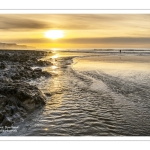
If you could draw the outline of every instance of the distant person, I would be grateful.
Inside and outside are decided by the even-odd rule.
[[[121,54],[121,49],[120,52]]]

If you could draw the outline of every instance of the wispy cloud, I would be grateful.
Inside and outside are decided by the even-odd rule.
[[[67,40],[63,39],[62,38],[62,42],[76,43],[85,44],[136,44],[134,43],[143,44],[150,43],[150,37],[108,37],[104,38],[81,38],[65,39]]]
[[[150,44],[150,37],[108,37],[104,38],[74,38],[62,39],[54,40],[43,38],[26,38],[18,39],[14,39],[13,42],[22,43],[39,43],[37,42],[46,43],[57,43],[61,44],[65,43],[80,44],[137,44],[135,43],[140,44]]]
[[[19,31],[21,29],[41,29],[50,27],[50,24],[48,24],[44,22],[36,20],[26,19],[24,19],[20,17],[16,18],[10,17],[6,17],[2,15],[0,15],[0,29],[5,30],[11,30],[15,29]]]
[[[25,30],[26,29],[50,29],[55,28],[65,30],[94,30],[101,29],[105,30],[123,28],[128,28],[126,27],[133,28],[131,27],[140,28],[149,28],[150,24],[149,19],[150,19],[150,15],[139,15],[123,14],[125,15],[118,14],[112,15],[114,14],[30,14],[20,14],[16,15],[2,14],[0,16],[0,29],[7,30],[7,29],[12,30],[17,29],[21,30],[21,29]]]

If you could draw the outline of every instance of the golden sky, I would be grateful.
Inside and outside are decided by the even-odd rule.
[[[150,48],[150,14],[112,14],[111,15],[107,14],[9,14],[0,14],[0,42],[14,43],[37,47],[38,48]],[[44,35],[44,33],[50,30],[62,30],[64,33],[64,37],[55,40],[47,38]]]

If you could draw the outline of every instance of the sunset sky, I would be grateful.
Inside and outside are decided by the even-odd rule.
[[[4,14],[0,14],[0,42],[13,43],[21,44],[25,45],[34,46],[37,48],[150,48],[150,15],[142,14],[131,15],[129,14],[111,14],[113,15],[105,14],[56,14],[58,15],[50,14],[18,14],[14,15]],[[47,38],[44,33],[50,30],[59,30],[63,31],[64,35],[63,37],[56,39]]]

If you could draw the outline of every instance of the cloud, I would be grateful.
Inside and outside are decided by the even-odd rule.
[[[77,38],[62,40],[62,42],[76,43],[83,44],[100,44],[98,43],[103,44],[136,44],[134,43],[141,44],[149,44],[150,42],[150,37],[107,37],[105,38]]]
[[[10,17],[6,17],[2,15],[0,15],[0,29],[3,30],[18,30],[18,32],[21,28],[22,30],[29,29],[37,29],[46,28],[50,27],[50,23],[49,25],[44,22],[39,21],[37,20],[25,19],[20,17],[16,18]]]
[[[31,30],[44,29],[53,29],[70,30],[78,30],[83,29],[85,30],[90,28],[88,24],[86,23],[82,23],[82,21],[80,20],[75,20],[75,21],[68,16],[68,17],[65,15],[43,15],[44,19],[42,19],[42,15],[41,14],[39,15],[25,15],[19,14],[21,15],[0,15],[0,30],[11,31],[9,30],[17,32],[24,31],[26,30],[27,31],[31,29]],[[74,14],[72,17],[74,18]]]
[[[22,39],[14,39],[13,42],[20,43],[50,43],[71,44],[69,43],[74,44],[139,44],[137,45],[142,44],[150,44],[150,37],[107,37],[105,38],[76,38],[60,39],[54,40],[43,38],[36,38],[28,39],[30,38],[26,39],[28,38]],[[9,40],[12,41],[12,39]],[[9,41],[8,39],[7,41]]]
[[[150,15],[148,14],[140,14],[142,15],[136,14],[64,14],[58,14],[56,15],[45,15],[45,19],[54,21],[55,23],[54,25],[63,29],[72,30],[95,30],[99,29],[104,30],[116,29],[115,30],[128,28],[139,28],[144,29],[142,28],[149,29],[150,23],[150,21],[149,23]]]
[[[14,14],[16,15],[10,14],[1,14],[0,17],[0,29],[3,30],[14,30],[16,31],[32,29],[51,29],[55,28],[65,30],[95,30],[99,29],[106,30],[112,29],[125,28],[129,27],[130,28],[134,27],[143,28],[149,28],[149,23],[150,15],[146,14],[147,15],[125,14]]]

